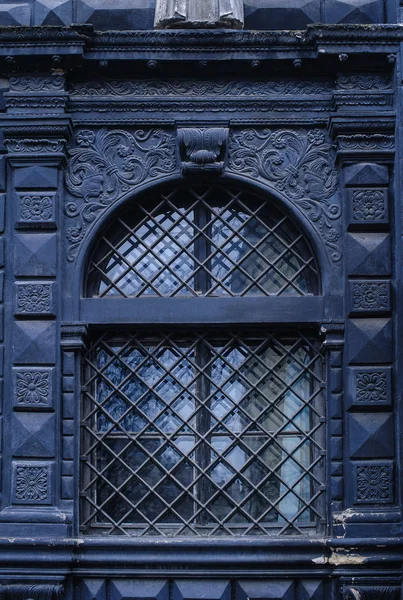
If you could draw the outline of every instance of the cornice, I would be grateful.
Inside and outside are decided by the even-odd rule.
[[[42,55],[45,60],[50,60],[49,45],[57,55],[80,55],[89,60],[107,60],[108,56],[100,53],[107,53],[112,57],[122,51],[127,58],[131,52],[134,60],[143,58],[147,52],[147,59],[170,60],[193,58],[192,51],[202,60],[203,53],[207,57],[213,52],[216,58],[228,56],[228,52],[234,52],[233,58],[252,60],[255,55],[262,59],[276,57],[274,53],[284,51],[289,58],[291,51],[298,51],[312,58],[325,54],[339,54],[341,46],[348,46],[342,52],[393,53],[403,40],[403,25],[308,25],[305,30],[282,31],[181,30],[163,30],[117,31],[97,32],[90,26],[0,27],[0,57],[3,57],[6,69],[12,71],[23,58],[22,48],[29,48],[30,55]]]

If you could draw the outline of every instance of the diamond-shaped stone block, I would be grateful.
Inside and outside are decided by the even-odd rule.
[[[194,580],[179,580],[174,582],[172,590],[172,600],[201,600],[207,598],[210,600],[230,600],[231,595],[230,590],[230,585],[229,581],[217,581],[204,579],[202,587],[199,582]]]
[[[246,0],[245,5],[245,29],[274,29],[305,28],[308,23],[320,22],[320,2],[309,0]]]
[[[380,23],[384,22],[384,4],[382,0],[348,0],[344,1],[334,0],[328,0],[324,3],[325,13],[325,22],[330,23],[351,24],[361,24]]]
[[[0,24],[3,26],[29,26],[30,22],[31,8],[32,4],[28,3],[17,2],[9,4],[1,3],[0,6]]]
[[[367,186],[378,185],[387,187],[389,182],[388,167],[374,163],[359,163],[351,166],[347,166],[344,173],[346,186],[360,186],[362,185]]]
[[[235,596],[236,600],[294,600],[295,596],[295,589],[294,582],[285,580],[244,580],[236,583],[236,587]]]
[[[372,318],[364,319],[350,319],[347,325],[348,353],[349,364],[371,364],[387,363],[392,361],[392,323],[390,319]]]
[[[169,586],[167,580],[156,580],[138,579],[134,580],[126,579],[112,579],[110,583],[110,592],[109,596],[110,600],[168,600],[169,594]],[[97,596],[96,600],[100,600]]]
[[[392,413],[358,413],[354,414],[349,414],[349,438],[350,454],[351,458],[369,458],[373,457],[386,458],[392,458],[394,455],[394,419]]]
[[[14,324],[14,333],[12,342],[13,356],[15,364],[41,364],[54,363],[56,356],[56,326],[54,322],[44,321],[21,321]]]
[[[34,11],[35,25],[50,25],[54,26],[69,25],[73,22],[73,17],[72,0],[36,0],[35,5],[35,13]]]
[[[348,263],[348,274],[360,276],[386,276],[391,274],[391,244],[390,235],[385,233],[358,233],[356,234],[349,234],[346,236]]]
[[[56,168],[37,165],[30,167],[16,167],[14,173],[14,184],[16,189],[30,189],[34,190],[45,189],[56,189],[58,184],[58,172]]]
[[[81,584],[81,600],[106,600],[106,583],[105,579],[100,579],[92,578],[90,579],[84,579]]]
[[[132,0],[115,0],[112,4],[103,0],[77,0],[77,22],[93,24],[95,28],[100,30],[107,29],[139,29],[139,12],[145,12],[134,9]],[[153,11],[152,18],[154,17],[155,7],[155,2]]]
[[[28,413],[14,413],[12,421],[12,450],[13,456],[18,457],[47,458],[54,456],[55,448],[55,417],[53,414],[30,412]]]
[[[301,582],[299,592],[297,596],[299,600],[324,600],[324,585],[323,581],[308,580]]]
[[[39,235],[25,233],[27,234],[17,234],[14,238],[14,272],[16,276],[21,276],[26,277],[35,276],[39,277],[46,276],[56,276],[56,234],[43,234]]]

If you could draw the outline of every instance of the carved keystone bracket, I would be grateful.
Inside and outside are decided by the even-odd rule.
[[[243,0],[157,0],[155,19],[155,28],[161,28],[178,27],[185,28],[204,28],[221,27],[237,29],[241,29],[244,24],[244,19]]]
[[[181,165],[183,174],[205,171],[221,174],[224,168],[224,161],[228,142],[229,130],[225,128],[209,128],[207,129],[197,128],[178,129],[178,140],[182,162]]]

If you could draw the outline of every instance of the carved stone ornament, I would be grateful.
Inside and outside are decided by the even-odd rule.
[[[0,585],[0,600],[59,600],[63,594],[64,590],[63,586],[59,584],[44,584],[40,583],[34,584],[22,583],[18,584]]]
[[[178,129],[178,139],[181,152],[182,162],[182,169],[184,174],[195,172],[204,171],[222,173],[224,166],[224,161],[226,149],[228,141],[229,130],[225,128],[210,128],[204,129],[192,128]]]
[[[176,27],[183,28],[205,28],[220,27],[237,29],[241,29],[244,24],[244,19],[243,0],[157,0],[155,19],[155,28],[162,28]]]
[[[65,210],[67,217],[76,219],[75,224],[67,228],[66,236],[69,244],[68,253],[68,260],[73,261],[80,245],[88,230],[89,224],[93,223],[102,212],[124,194],[147,180],[153,180],[176,171],[176,145],[174,136],[159,129],[138,130],[133,133],[121,130],[101,130],[97,132],[90,130],[79,130],[76,135],[77,146],[69,151],[70,159],[66,175],[66,185],[71,195],[80,201],[68,201]]]
[[[341,207],[337,195],[338,177],[334,162],[334,156],[325,134],[321,129],[309,130],[262,130],[248,129],[233,132],[229,147],[229,171],[270,182],[274,189],[282,194],[287,201],[292,203],[307,216],[331,251],[331,257],[334,262],[340,261],[342,254],[341,217]]]
[[[348,589],[347,594],[345,594],[346,600],[400,600],[401,596],[400,593],[400,589],[396,587],[385,587],[381,586],[373,587],[355,587],[355,586]]]

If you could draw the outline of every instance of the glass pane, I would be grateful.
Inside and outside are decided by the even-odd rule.
[[[301,296],[318,293],[318,270],[309,246],[291,220],[273,206],[269,199],[261,199],[249,193],[222,187],[196,188],[174,188],[161,195],[160,201],[151,203],[148,198],[116,221],[106,232],[93,255],[90,267],[88,296],[119,296],[128,297],[151,296],[241,296],[290,295]]]
[[[87,373],[83,407],[83,452],[87,459],[83,462],[84,524],[91,529],[131,535],[263,535],[273,527],[281,532],[298,531],[305,526],[313,527],[323,513],[320,497],[323,492],[322,482],[324,427],[321,400],[321,356],[311,341],[302,335],[291,337],[277,333],[220,335],[192,334],[143,334],[107,335],[91,349],[86,357]]]

